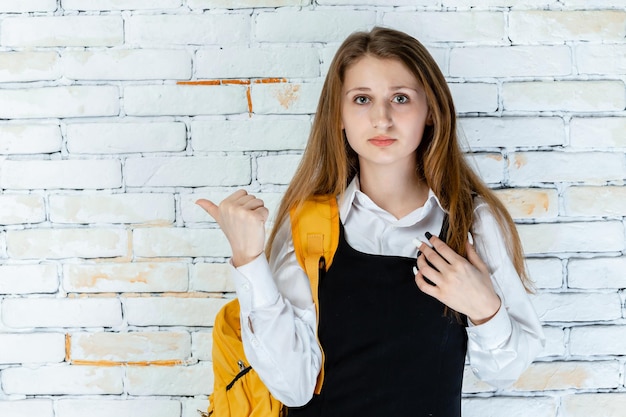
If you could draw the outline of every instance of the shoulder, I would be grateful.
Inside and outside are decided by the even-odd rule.
[[[474,240],[475,247],[480,256],[489,264],[494,267],[505,259],[510,258],[507,248],[506,234],[504,233],[493,209],[482,197],[478,196],[474,199],[473,222],[471,230]]]

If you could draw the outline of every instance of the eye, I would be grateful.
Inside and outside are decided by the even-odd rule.
[[[399,104],[404,104],[409,102],[409,100],[408,96],[404,95],[398,95],[393,97],[392,101]]]
[[[357,96],[352,100],[357,104],[365,104],[369,103],[369,98],[365,96]]]

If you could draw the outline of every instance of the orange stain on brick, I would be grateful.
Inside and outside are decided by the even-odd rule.
[[[184,365],[187,363],[185,361],[177,360],[169,360],[147,361],[133,362],[111,361],[96,361],[80,360],[76,360],[71,362],[72,365],[83,366],[113,367],[118,366],[143,366],[141,367],[150,366],[171,366]]]
[[[71,336],[69,333],[65,335],[65,360],[66,362],[70,362],[71,358]]]
[[[222,84],[221,80],[201,80],[197,81],[180,81],[176,83],[179,85],[186,85],[201,86],[216,85],[220,85]]]
[[[514,158],[514,164],[517,169],[519,169],[523,167],[523,166],[527,164],[527,159],[525,156],[521,155],[516,155]]]
[[[284,78],[263,78],[261,79],[227,79],[205,80],[183,81],[177,82],[177,85],[199,86],[234,85],[247,85],[246,93],[246,97],[249,116],[251,117],[253,112],[253,107],[250,84],[258,84],[284,83],[288,81]]]
[[[300,85],[287,85],[275,91],[274,95],[277,99],[282,107],[288,109],[299,97]]]

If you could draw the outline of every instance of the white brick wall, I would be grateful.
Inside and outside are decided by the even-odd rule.
[[[213,221],[193,203],[202,197],[220,200],[241,186],[260,195],[273,213],[304,149],[323,80],[337,46],[351,31],[381,24],[404,30],[425,42],[450,83],[469,160],[501,198],[518,223],[536,293],[531,297],[546,329],[547,343],[539,358],[514,386],[499,391],[477,380],[468,367],[465,371],[463,417],[579,417],[597,415],[623,417],[626,404],[625,322],[626,254],[626,6],[623,0],[3,0],[0,4],[0,417],[197,417],[212,389],[211,332],[215,314],[235,290],[228,277],[228,243]]]

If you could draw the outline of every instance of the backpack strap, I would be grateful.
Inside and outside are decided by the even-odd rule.
[[[336,197],[331,195],[318,195],[306,200],[302,204],[292,208],[290,212],[292,237],[297,260],[309,277],[314,301],[317,306],[318,300],[318,286],[320,275],[330,268],[339,239],[339,215]]]
[[[300,265],[305,271],[309,279],[313,298],[316,308],[316,314],[319,322],[318,291],[319,281],[331,265],[339,240],[339,213],[335,195],[318,195],[310,198],[290,210],[292,236],[296,257]],[[324,377],[324,363],[325,357],[322,349],[322,365],[315,389],[316,394],[320,393]]]

